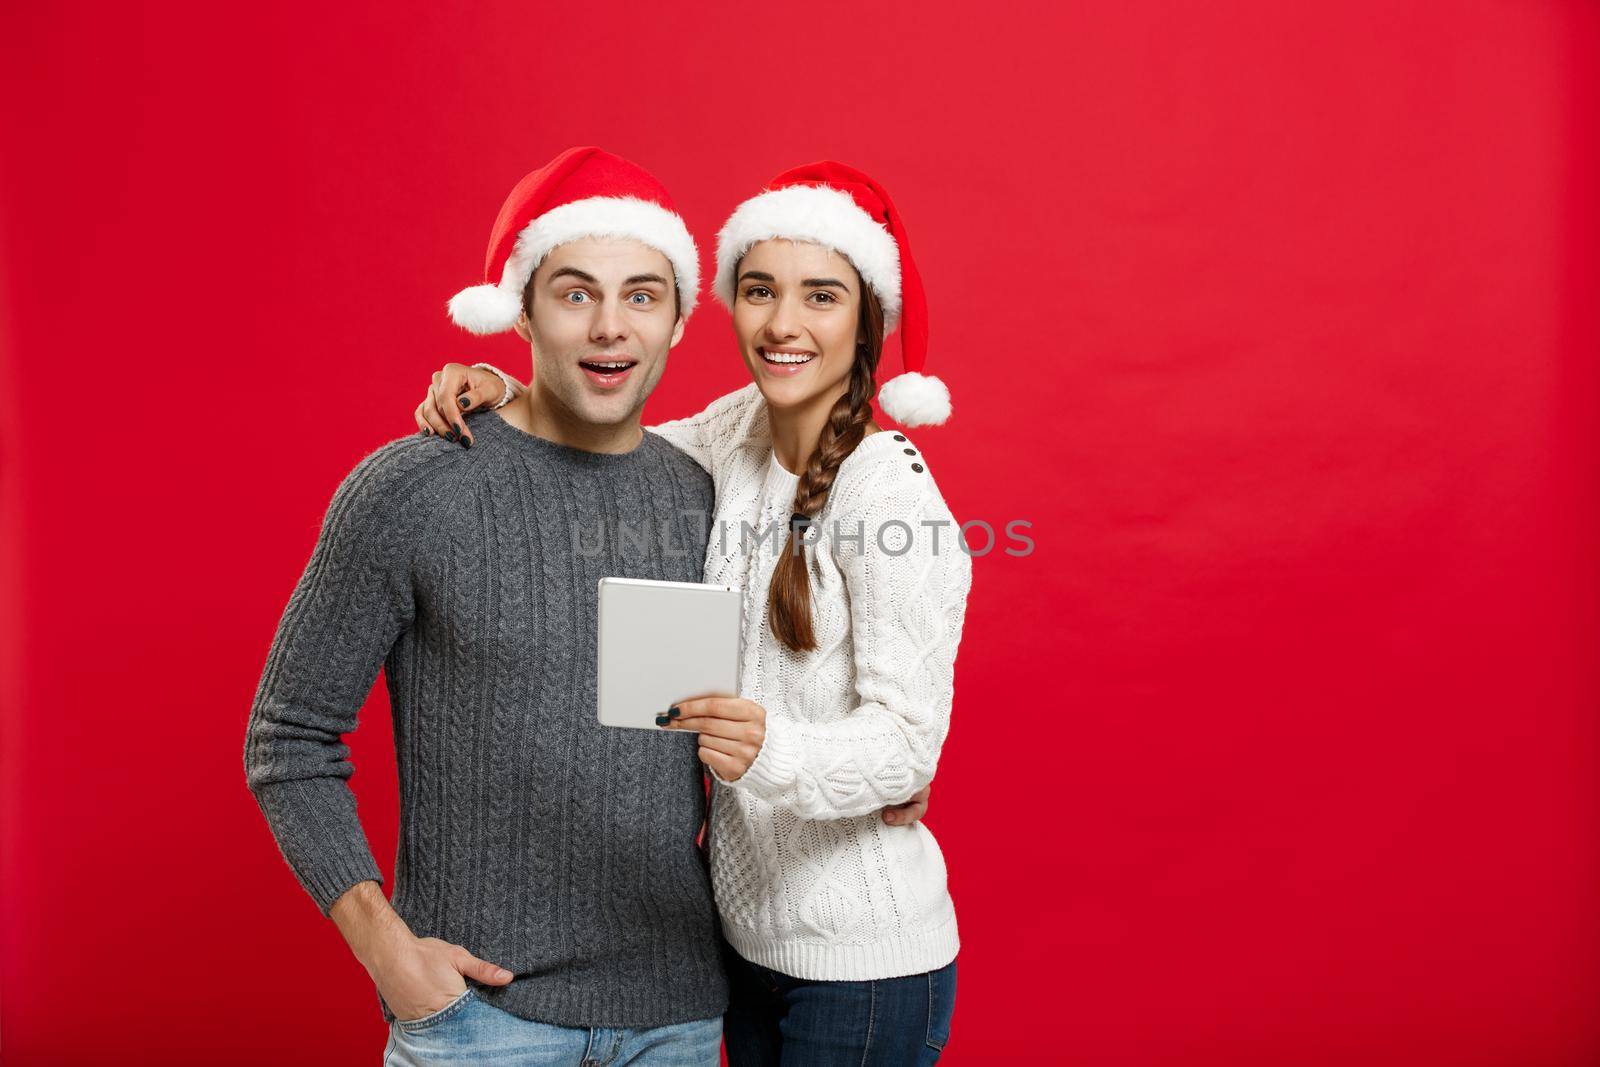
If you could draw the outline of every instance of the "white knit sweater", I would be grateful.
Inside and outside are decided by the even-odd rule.
[[[958,529],[913,441],[890,430],[868,435],[842,464],[819,520],[824,540],[805,549],[811,576],[816,652],[792,654],[771,634],[766,607],[769,584],[782,550],[799,477],[780,466],[772,450],[766,405],[754,383],[720,398],[698,415],[648,428],[695,459],[713,475],[717,499],[704,580],[743,588],[740,694],[766,708],[766,740],[751,768],[732,784],[715,774],[709,841],[713,884],[725,935],[742,957],[794,977],[833,980],[889,978],[940,968],[955,958],[959,944],[944,860],[932,833],[924,825],[888,826],[879,818],[882,807],[906,801],[931,780],[950,721],[954,664],[971,580],[971,562],[957,542]],[[773,522],[778,534],[757,544]]]

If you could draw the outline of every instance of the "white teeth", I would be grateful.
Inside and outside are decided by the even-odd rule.
[[[809,354],[777,353],[763,350],[763,356],[766,360],[777,363],[795,364],[808,362],[815,357]]]
[[[610,362],[588,361],[593,366],[600,367],[613,370],[626,368],[632,364],[625,362]]]

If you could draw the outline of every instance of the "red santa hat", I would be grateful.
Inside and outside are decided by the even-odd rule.
[[[699,280],[698,249],[662,183],[636,164],[593,146],[567,149],[548,164],[522,178],[505,201],[490,235],[483,283],[460,291],[447,304],[453,322],[474,334],[492,334],[512,329],[522,311],[522,293],[538,265],[555,247],[586,237],[631,237],[662,253],[672,265],[681,315],[687,319],[696,304]]]
[[[900,325],[904,372],[885,381],[877,396],[885,414],[907,427],[941,424],[951,415],[950,393],[941,379],[922,373],[927,352],[927,310],[922,284],[911,255],[904,223],[884,188],[862,171],[832,160],[802,165],[776,176],[765,191],[739,205],[719,232],[714,293],[731,312],[734,302],[736,265],[749,248],[760,241],[777,238],[814,242],[846,256],[883,305],[885,335]]]

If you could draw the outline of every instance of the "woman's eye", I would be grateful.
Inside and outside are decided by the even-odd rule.
[[[771,295],[769,290],[763,286],[751,286],[746,292],[746,297],[752,299],[765,299]]]
[[[836,302],[836,298],[831,293],[824,291],[818,291],[812,294],[813,299],[821,298],[819,302],[826,303]]]

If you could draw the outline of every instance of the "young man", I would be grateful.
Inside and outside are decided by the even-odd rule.
[[[478,333],[513,327],[533,346],[537,387],[502,409],[469,414],[474,448],[412,433],[364,457],[336,490],[313,554],[281,619],[251,710],[244,755],[248,782],[291,869],[373,978],[391,1031],[388,1063],[716,1063],[726,994],[715,909],[697,835],[704,816],[703,778],[694,735],[602,728],[595,719],[595,589],[603,575],[699,581],[713,494],[710,478],[686,456],[639,426],[639,414],[695,304],[699,267],[693,242],[660,183],[634,164],[595,149],[572,149],[516,186],[495,225],[486,271],[490,281],[453,299],[452,316]],[[382,666],[393,710],[402,809],[393,901],[386,901],[347,781],[353,770],[343,741]],[[593,536],[604,521],[663,531],[650,539]]]

